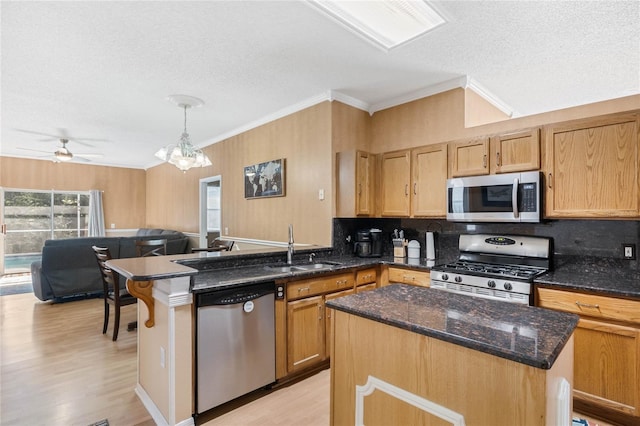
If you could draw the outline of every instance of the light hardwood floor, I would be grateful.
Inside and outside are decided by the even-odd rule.
[[[155,424],[134,392],[136,381],[136,332],[126,332],[126,323],[136,319],[135,305],[123,307],[120,332],[117,342],[111,342],[112,323],[106,335],[102,335],[102,299],[94,299],[58,304],[42,303],[31,294],[0,296],[0,426],[44,425],[85,426],[103,419],[109,419],[110,426],[129,425],[150,426]],[[243,425],[267,426],[288,425],[323,426],[329,425],[329,371],[325,370],[304,380],[270,391],[259,391],[198,417],[198,424],[209,426]],[[607,423],[596,421],[590,425],[608,426]]]

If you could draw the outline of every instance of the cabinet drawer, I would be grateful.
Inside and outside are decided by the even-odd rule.
[[[640,301],[638,301],[566,291],[543,288],[537,288],[537,306],[559,310],[578,314],[584,316],[622,321],[640,324]]]
[[[342,290],[352,288],[354,287],[354,281],[353,272],[323,277],[290,282],[287,285],[287,299],[292,300]]]
[[[356,285],[358,286],[362,285],[376,282],[377,276],[377,272],[375,268],[370,268],[372,269],[368,269],[357,271],[356,276]]]
[[[365,291],[374,290],[377,288],[377,284],[375,283],[370,283],[372,284],[367,284],[356,287],[356,293],[364,292]]]
[[[396,282],[421,286],[428,287],[430,286],[430,272],[425,272],[405,269],[399,268],[389,268],[389,282],[391,283]]]

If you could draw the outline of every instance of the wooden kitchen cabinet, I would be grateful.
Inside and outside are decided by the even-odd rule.
[[[329,351],[326,345],[327,322],[331,320],[325,307],[325,300],[354,293],[355,282],[354,271],[340,274],[300,280],[286,283],[286,355],[287,359],[286,366],[287,374],[292,374],[320,363],[327,359]]]
[[[540,128],[534,128],[512,133],[498,135],[490,137],[490,152],[489,161],[491,174],[506,173],[525,171],[540,170]]]
[[[574,334],[575,343],[574,362],[574,407],[577,411],[608,419],[619,424],[640,424],[640,301],[546,288],[537,288],[537,306],[580,314],[580,320]]]
[[[489,137],[482,137],[471,140],[458,141],[449,143],[449,157],[451,160],[451,177],[457,177],[489,174]]]
[[[448,175],[448,143],[425,146],[411,150],[411,168],[412,172],[411,199],[411,217],[445,217],[447,208],[446,203],[446,183]]]
[[[401,268],[389,267],[388,274],[388,279],[389,283],[401,283],[414,285],[426,287],[430,287],[430,272],[413,270]]]
[[[381,213],[382,216],[400,217],[408,217],[410,214],[410,181],[411,177],[410,168],[411,150],[402,150],[383,154],[381,160],[381,200],[382,198]]]
[[[446,182],[448,174],[448,144],[436,144],[421,147],[410,150],[398,151],[383,154],[381,168],[382,216],[405,217],[446,217]]]
[[[373,196],[375,188],[375,155],[362,151],[345,151],[337,154],[337,186],[336,209],[337,217],[345,217],[370,216],[374,214],[374,209]]]
[[[595,218],[636,217],[640,216],[639,198],[640,194],[639,139],[639,113],[625,113],[544,126],[543,157],[543,169],[546,180],[546,190],[545,217],[550,218]]]
[[[293,301],[287,303],[287,369],[289,373],[297,371],[318,363],[325,359],[325,338],[324,301],[323,296],[315,296]]]
[[[458,177],[478,175],[507,173],[536,170],[540,170],[540,128],[529,129],[470,140],[451,142],[449,146],[451,162],[451,177]]]

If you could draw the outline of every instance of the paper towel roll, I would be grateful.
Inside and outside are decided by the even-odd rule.
[[[434,237],[434,233],[432,232],[427,232],[426,235],[426,259],[429,260],[435,260],[435,254]]]

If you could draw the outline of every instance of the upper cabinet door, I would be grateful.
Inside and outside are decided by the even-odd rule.
[[[357,150],[356,155],[356,206],[355,204],[356,215],[362,215],[367,216],[372,214],[373,212],[372,194],[374,170],[374,157],[369,153]]]
[[[448,146],[446,143],[426,146],[412,150],[412,159],[411,163],[412,169],[411,206],[411,210],[412,216],[419,217],[446,217],[446,185],[448,166]]]
[[[392,152],[382,154],[381,174],[382,216],[404,217],[408,217],[410,213],[410,150]]]
[[[639,217],[639,198],[640,194],[638,180],[640,169],[638,164],[639,144],[639,114],[618,114],[591,119],[575,121],[546,126],[544,130],[544,169],[546,180],[546,217],[554,218],[571,217],[590,218]]]
[[[479,175],[484,175],[489,174],[489,137],[483,137],[477,139],[465,141],[452,142],[449,144],[451,163],[451,176],[455,177]]]
[[[540,170],[540,132],[539,128],[527,130],[508,134],[493,136],[490,140],[490,170],[492,174],[536,170]]]
[[[336,169],[337,180],[336,203],[336,213],[337,217],[345,217],[368,216],[373,215],[374,206],[373,204],[375,161],[375,155],[362,151],[345,151],[337,154]]]

